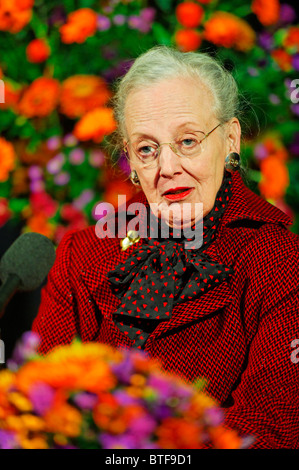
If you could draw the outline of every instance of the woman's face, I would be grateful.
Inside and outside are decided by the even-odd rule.
[[[127,136],[128,149],[131,169],[136,171],[143,191],[154,213],[159,217],[169,220],[169,225],[178,227],[190,226],[210,212],[214,204],[216,195],[223,178],[225,158],[230,151],[239,151],[240,137],[240,126],[237,119],[233,119],[228,123],[217,128],[203,143],[203,150],[191,158],[178,156],[168,145],[162,145],[159,157],[153,166],[147,167],[136,155],[132,148],[145,146],[143,151],[148,152],[148,143],[160,144],[174,142],[185,138],[184,144],[192,144],[192,138],[195,131],[202,131],[206,134],[219,124],[212,110],[213,102],[213,97],[209,89],[199,82],[189,78],[179,77],[161,81],[145,89],[130,93],[127,99],[125,109],[125,124]],[[183,218],[182,213],[188,214]]]

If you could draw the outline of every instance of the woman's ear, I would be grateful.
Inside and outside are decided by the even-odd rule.
[[[237,118],[233,118],[228,124],[228,136],[227,134],[228,142],[228,153],[233,152],[241,153],[240,152],[241,132],[241,128],[239,120]]]

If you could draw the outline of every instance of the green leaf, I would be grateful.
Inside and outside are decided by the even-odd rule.
[[[157,23],[153,23],[152,28],[153,34],[155,38],[157,43],[160,44],[168,46],[172,45],[171,44],[171,36],[168,32],[161,24]]]
[[[168,13],[172,10],[172,0],[156,0],[156,2],[155,2],[160,9],[165,12]]]
[[[35,34],[36,38],[42,38],[46,36],[47,36],[48,29],[47,27],[47,23],[42,21],[34,12],[30,23],[33,30]]]

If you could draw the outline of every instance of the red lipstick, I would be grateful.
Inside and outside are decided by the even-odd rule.
[[[183,199],[189,195],[193,188],[187,187],[175,187],[177,188],[172,188],[164,192],[163,195],[166,198],[170,200],[178,200]]]

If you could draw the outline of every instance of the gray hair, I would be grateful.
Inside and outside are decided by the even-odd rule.
[[[125,76],[118,81],[115,95],[112,102],[115,116],[118,126],[118,132],[121,139],[125,136],[125,126],[124,113],[126,100],[130,92],[145,88],[164,79],[178,77],[188,77],[200,80],[211,92],[214,98],[214,102],[212,108],[218,120],[223,124],[238,115],[239,108],[238,87],[232,75],[216,60],[206,53],[189,52],[185,53],[179,51],[165,46],[156,46],[143,54],[137,58],[130,69]]]

